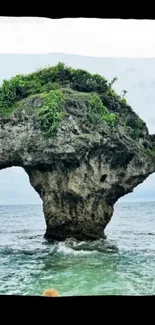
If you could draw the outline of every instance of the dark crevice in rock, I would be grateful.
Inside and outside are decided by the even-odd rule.
[[[106,179],[107,175],[105,174],[100,177],[100,182],[104,182]]]

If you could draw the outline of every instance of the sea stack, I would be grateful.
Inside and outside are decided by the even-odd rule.
[[[112,83],[98,75],[92,75],[86,71],[66,67],[60,62],[57,66],[46,68],[28,75],[18,75],[9,80],[4,82],[0,90],[0,169],[15,166],[21,166],[29,176],[30,183],[39,194],[43,202],[43,209],[47,227],[45,237],[50,240],[64,240],[71,237],[81,240],[94,240],[105,237],[104,231],[113,214],[114,205],[119,198],[132,191],[136,186],[144,181],[149,175],[155,171],[155,136],[149,134],[146,124],[139,118],[128,104],[125,98],[116,94],[112,87]]]

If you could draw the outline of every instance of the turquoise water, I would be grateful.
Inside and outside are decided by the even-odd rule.
[[[155,294],[155,202],[149,202],[145,203],[120,203],[116,204],[114,214],[111,222],[106,229],[107,241],[97,241],[91,244],[86,243],[66,242],[61,243],[49,244],[44,240],[45,225],[42,207],[38,205],[28,206],[0,206],[0,294],[41,295],[44,290],[50,287],[54,287],[59,291],[61,295],[117,295],[121,294],[126,295],[148,295]]]

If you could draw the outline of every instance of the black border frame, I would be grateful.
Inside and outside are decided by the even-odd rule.
[[[114,321],[123,319],[123,322],[130,321],[130,315],[131,317],[131,322],[136,321],[136,314],[138,322],[141,318],[145,321],[149,321],[149,315],[151,321],[151,312],[152,308],[149,300],[149,305],[147,305],[147,300],[153,298],[154,295],[150,297],[144,296],[141,298],[140,305],[134,300],[138,298],[135,295],[131,300],[129,296],[121,296],[89,296],[67,297],[57,297],[53,299],[48,297],[28,296],[19,296],[1,295],[0,300],[1,322],[4,314],[5,321],[10,318],[11,321],[19,319],[21,323],[27,321],[27,316],[30,323],[33,320],[32,313],[35,321],[43,315],[44,323],[47,316],[49,322],[53,322],[53,320],[57,322],[62,318],[63,322],[70,321],[73,323],[89,321],[89,317],[94,316],[95,323],[99,322],[110,321],[114,316]],[[135,4],[133,7],[131,3],[118,4],[117,2],[113,3],[100,3],[100,5],[88,3],[87,8],[84,9],[84,3],[81,7],[79,2],[73,3],[67,8],[66,2],[62,3],[51,3],[51,11],[49,8],[49,4],[44,2],[37,3],[34,7],[27,2],[15,6],[14,2],[10,3],[6,2],[1,9],[0,17],[39,17],[52,19],[71,18],[89,18],[112,19],[155,19],[155,13],[151,6],[147,7],[145,2],[145,9],[140,2],[138,10],[136,13]],[[72,7],[76,7],[76,9],[72,11]],[[147,307],[150,307],[149,312]]]

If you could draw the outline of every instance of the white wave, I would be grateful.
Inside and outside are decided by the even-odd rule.
[[[55,245],[50,252],[51,253],[56,253],[65,255],[80,256],[85,256],[90,255],[98,252],[96,250],[92,251],[82,250],[74,250],[73,248],[69,247],[63,242],[60,243],[58,243],[57,246]]]

